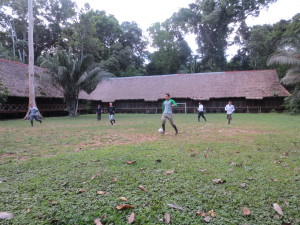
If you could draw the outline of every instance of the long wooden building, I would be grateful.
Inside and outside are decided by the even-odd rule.
[[[180,74],[153,76],[127,77],[123,78],[112,78],[101,83],[97,87],[90,95],[90,99],[96,101],[100,100],[105,103],[112,102],[122,111],[127,112],[160,112],[161,106],[165,93],[170,93],[172,98],[174,98],[178,103],[182,103],[179,108],[181,112],[195,112],[200,100],[203,103],[207,112],[223,112],[225,104],[231,99],[239,112],[267,112],[273,110],[281,111],[284,98],[290,95],[288,91],[280,84],[276,70],[261,70],[259,71],[245,71],[223,72],[209,73],[187,74]]]
[[[89,108],[96,108],[96,105],[100,103],[104,108],[107,107],[109,102],[113,102],[119,112],[134,113],[161,113],[161,104],[164,98],[164,93],[170,93],[173,99],[180,103],[176,110],[178,112],[187,112],[191,113],[196,112],[199,100],[203,103],[207,112],[224,112],[224,107],[228,100],[232,100],[238,112],[267,112],[272,110],[283,111],[282,103],[284,98],[290,95],[288,91],[280,84],[277,74],[275,70],[261,70],[259,71],[241,71],[209,73],[187,74],[180,74],[149,76],[143,76],[116,78],[111,78],[106,80],[99,84],[95,90],[89,95],[84,92],[80,93],[80,110],[85,112]],[[0,59],[0,80],[9,91],[9,97],[7,102],[0,104],[0,117],[4,118],[11,117],[20,117],[24,116],[27,109],[28,101],[28,65],[23,64]],[[44,75],[46,69],[35,67],[35,85],[37,105],[44,115],[66,115],[62,92],[60,87],[54,86]]]

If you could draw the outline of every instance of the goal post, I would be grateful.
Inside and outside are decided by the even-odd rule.
[[[184,110],[184,112],[186,115],[187,111],[186,103],[177,103],[177,108],[183,108]],[[181,105],[181,106],[180,107],[180,105]]]

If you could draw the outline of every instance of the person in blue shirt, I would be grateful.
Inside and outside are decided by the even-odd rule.
[[[228,123],[229,125],[232,119],[232,115],[235,110],[235,108],[231,101],[230,100],[226,106],[225,105],[225,109],[227,116]]]
[[[39,111],[31,102],[29,106],[29,114],[28,114],[31,124],[32,127],[33,125],[33,120],[35,120],[41,123],[42,123],[42,120],[39,118],[38,113],[39,115]]]
[[[96,110],[97,118],[100,122],[101,119],[102,109],[100,104],[98,104],[98,106]]]
[[[179,134],[178,133],[178,130],[176,126],[173,121],[172,112],[172,108],[173,106],[177,106],[177,103],[172,99],[170,99],[170,95],[171,94],[167,93],[165,95],[165,101],[163,103],[163,107],[162,105],[163,110],[162,119],[161,118],[162,123],[163,135],[165,132],[165,124],[167,119],[169,120],[175,131],[175,135]]]

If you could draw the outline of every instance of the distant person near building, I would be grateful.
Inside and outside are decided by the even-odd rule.
[[[230,100],[226,106],[225,105],[225,109],[227,116],[228,123],[229,125],[232,119],[232,115],[235,110],[235,108],[231,101]]]
[[[176,126],[173,121],[172,111],[172,107],[175,106],[177,106],[177,103],[172,99],[170,99],[170,95],[171,94],[167,93],[165,95],[165,101],[163,103],[163,110],[162,119],[162,123],[163,135],[165,132],[165,125],[167,118],[170,122],[170,123],[173,127],[175,131],[175,135],[179,134],[178,133],[178,130]]]
[[[40,119],[38,115],[39,113],[39,111],[37,107],[36,107],[31,103],[30,102],[29,109],[29,114],[28,114],[31,124],[32,127],[33,125],[33,120],[35,120],[41,123],[42,123],[42,119]]]
[[[204,108],[202,103],[200,102],[199,101],[199,106],[197,110],[198,110],[198,122],[200,122],[200,118],[203,117],[205,121],[207,121],[204,115]]]
[[[115,113],[115,109],[116,110],[112,103],[109,103],[108,113],[109,115],[109,119],[112,126],[115,122],[116,122],[114,117]]]
[[[96,110],[97,119],[100,121],[101,119],[102,109],[100,104],[98,104],[98,106]]]

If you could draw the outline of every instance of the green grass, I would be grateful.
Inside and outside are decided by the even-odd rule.
[[[169,213],[171,217],[171,224],[207,224],[196,212],[213,210],[218,215],[208,224],[246,224],[250,225],[273,224],[300,224],[300,117],[283,114],[272,114],[234,114],[232,124],[228,125],[224,114],[206,114],[208,121],[197,123],[196,115],[175,114],[174,120],[178,127],[180,134],[174,137],[174,130],[167,124],[167,132],[164,136],[156,132],[160,126],[160,115],[129,114],[120,114],[116,116],[116,126],[110,126],[105,114],[102,121],[97,121],[95,115],[88,115],[75,118],[46,118],[42,124],[36,123],[31,128],[28,121],[18,120],[0,121],[0,212],[11,212],[16,216],[10,220],[0,220],[0,224],[92,224],[96,218],[100,218],[103,224],[127,224],[127,219],[131,213],[135,213],[135,224],[164,224],[164,214]],[[114,207],[121,204],[133,204],[135,208],[119,211]],[[285,215],[278,217],[272,203],[279,203]],[[242,207],[247,207],[251,212],[251,216],[243,216]],[[171,208],[167,204],[175,204],[181,206],[183,210]],[[226,183],[214,184],[213,179],[224,179]],[[99,195],[96,191],[107,191],[108,195]],[[138,185],[144,185],[148,192],[140,190]],[[176,170],[172,174],[164,175],[165,171]],[[120,200],[121,196],[127,197],[127,202]],[[137,161],[129,166],[126,161]],[[240,187],[243,182],[247,187]],[[79,193],[80,188],[86,191]],[[208,170],[201,173],[201,169]]]

